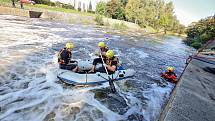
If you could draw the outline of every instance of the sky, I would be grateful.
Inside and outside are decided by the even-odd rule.
[[[180,22],[180,23],[186,25],[184,26],[188,26],[191,23],[199,20],[203,18],[205,18],[209,16],[215,15],[215,0],[166,0],[164,1],[168,2],[172,1],[174,5],[175,9],[174,10],[175,14]]]

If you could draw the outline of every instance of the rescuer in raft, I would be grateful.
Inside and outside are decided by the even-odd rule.
[[[78,69],[77,62],[75,65],[75,61],[71,61],[72,57],[72,50],[74,47],[73,43],[69,42],[71,43],[67,43],[65,48],[61,49],[61,50],[58,54],[58,59],[59,67],[60,69],[71,70],[75,72],[78,72],[79,71],[79,67]]]
[[[93,64],[93,66],[90,72],[94,72],[96,71],[104,73],[106,72],[105,67],[110,75],[111,74],[115,72],[116,71],[119,64],[119,62],[118,58],[114,55],[114,51],[112,50],[108,50],[105,55],[107,56],[105,57],[103,67],[98,69],[99,70],[94,70],[96,69],[96,65],[99,63],[103,63],[102,58],[96,59],[94,59]]]
[[[108,50],[108,48],[104,42],[99,42],[98,45],[99,49],[98,53],[97,51],[95,55],[99,56],[99,58],[95,58],[93,62],[93,66],[89,72],[95,72],[95,70],[97,63],[102,63],[101,56],[102,54],[102,57],[105,61],[106,57],[106,53]]]
[[[162,77],[166,80],[172,83],[175,83],[176,85],[177,81],[177,76],[174,72],[174,68],[172,67],[168,67],[167,70],[160,76]]]
[[[108,48],[104,42],[100,42],[98,44],[99,50],[100,51],[96,52],[96,55],[100,57],[98,58],[101,58],[100,53],[101,53],[103,58],[107,57],[106,56],[106,53],[109,49]]]

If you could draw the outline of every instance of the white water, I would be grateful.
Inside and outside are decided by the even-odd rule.
[[[163,104],[168,98],[170,92],[174,85],[169,85],[164,88],[159,87],[154,83],[150,87],[143,90],[131,89],[131,90],[126,87],[126,81],[119,82],[116,84],[118,93],[129,107],[122,115],[119,111],[113,111],[113,109],[108,108],[108,102],[105,103],[95,98],[95,94],[92,90],[108,88],[108,83],[100,86],[92,87],[82,87],[78,88],[72,87],[67,87],[57,81],[56,74],[58,66],[56,60],[56,55],[60,48],[62,48],[66,42],[72,39],[77,46],[74,51],[76,55],[81,53],[92,57],[92,50],[93,46],[86,43],[96,40],[96,42],[102,40],[101,33],[96,33],[96,30],[89,30],[87,27],[71,26],[75,28],[72,28],[62,24],[63,27],[52,26],[53,22],[41,21],[37,20],[11,16],[1,15],[0,18],[0,65],[1,72],[0,73],[0,105],[1,111],[0,116],[0,120],[7,121],[26,121],[33,120],[37,121],[54,119],[58,121],[63,120],[79,121],[82,120],[86,121],[90,120],[103,121],[128,120],[148,120],[146,121],[156,120]],[[150,55],[134,48],[127,48],[128,54],[119,49],[117,51],[120,57],[128,57],[134,54],[138,55],[139,58],[144,60],[146,58]],[[69,37],[69,34],[74,35],[78,35],[82,33],[99,34],[97,38],[92,37],[84,38],[74,37]],[[126,61],[131,65],[136,63],[134,59],[126,58]],[[135,91],[141,93],[142,98],[136,96]],[[136,79],[131,79],[132,83],[139,83],[134,80]],[[133,114],[138,117],[134,118],[129,118]],[[84,46],[84,48],[78,48],[77,45]],[[67,32],[64,34],[56,34],[60,32]],[[137,116],[136,114],[144,116],[142,118]],[[115,97],[113,96],[115,95],[109,94],[107,95]],[[56,49],[56,46],[60,46],[61,47]],[[145,100],[142,99],[144,96]]]

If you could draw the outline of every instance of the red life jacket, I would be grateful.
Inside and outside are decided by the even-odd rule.
[[[166,72],[164,73],[163,73],[161,77],[162,77],[168,81],[172,83],[175,83],[176,85],[177,81],[177,75],[173,72]]]

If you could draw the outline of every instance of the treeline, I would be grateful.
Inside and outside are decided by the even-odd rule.
[[[199,49],[204,44],[208,42],[206,41],[208,41],[215,38],[215,15],[213,16],[211,16],[204,19],[201,19],[200,21],[193,23],[189,26],[188,25],[187,34],[187,38],[185,42],[189,45],[197,49]]]
[[[96,13],[115,19],[123,20],[139,24],[140,26],[144,28],[148,26],[152,27],[157,30],[170,31],[178,33],[184,33],[185,27],[179,23],[179,22],[174,14],[174,10],[173,12],[174,7],[172,2],[166,3],[162,0],[112,0],[107,3],[103,2],[98,3],[96,9]]]

